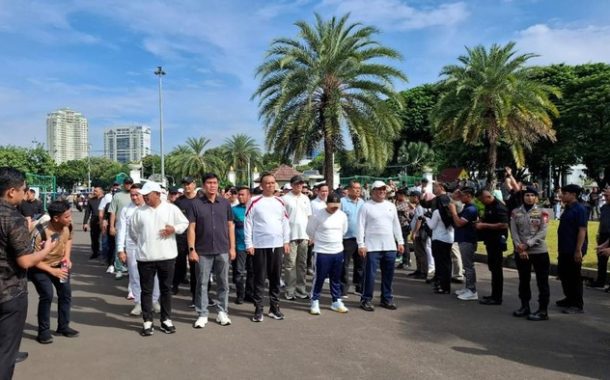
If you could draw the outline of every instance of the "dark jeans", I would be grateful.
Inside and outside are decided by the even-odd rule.
[[[357,243],[355,238],[343,239],[343,246],[344,250],[343,255],[343,267],[341,275],[342,291],[342,295],[346,295],[348,293],[350,285],[349,276],[349,271],[350,261],[353,261],[353,271],[352,282],[355,287],[356,292],[362,292],[363,264],[363,258],[359,255]]]
[[[13,374],[16,356],[18,352],[26,320],[28,303],[28,297],[25,293],[7,302],[0,303],[0,380],[11,379]]]
[[[100,244],[101,230],[101,226],[99,222],[99,219],[95,218],[95,219],[91,218],[89,225],[92,255],[95,257],[98,257],[100,253]]]
[[[564,294],[567,300],[568,305],[582,309],[584,305],[583,298],[583,285],[581,277],[581,263],[577,263],[574,259],[573,254],[565,254],[559,253],[558,258],[558,274],[560,278]]]
[[[51,306],[53,298],[53,288],[55,288],[58,296],[58,324],[57,331],[62,331],[69,327],[70,320],[71,300],[71,287],[69,277],[66,283],[61,283],[59,278],[55,277],[44,271],[32,267],[28,272],[28,276],[34,285],[39,295],[39,301],[37,314],[38,320],[38,334],[44,333],[50,331],[50,320]]]
[[[175,258],[168,260],[146,262],[142,261],[138,261],[138,271],[140,276],[141,296],[141,303],[143,319],[146,323],[148,321],[153,322],[153,302],[152,297],[154,285],[154,278],[156,274],[158,277],[160,292],[160,301],[161,311],[160,322],[171,319],[171,304],[172,298],[171,289],[175,263]]]
[[[252,259],[253,264],[254,286],[253,298],[256,309],[263,309],[263,295],[265,287],[265,280],[268,279],[269,283],[269,291],[270,305],[271,309],[279,308],[280,280],[284,250],[282,246],[277,248],[257,248]]]
[[[540,311],[546,311],[549,303],[550,293],[548,277],[549,277],[550,262],[548,253],[544,253],[540,254],[530,254],[528,259],[521,259],[518,253],[514,253],[515,260],[519,275],[519,298],[524,306],[528,305],[531,298],[531,293],[530,284],[532,265],[536,275],[536,280],[538,288],[539,294],[538,302]]]
[[[410,228],[407,224],[407,226],[401,226],[401,232],[404,242],[404,248],[405,248],[404,252],[401,256],[400,262],[404,265],[406,266],[410,266],[411,262],[411,257],[408,243],[408,239],[410,232]]]
[[[598,262],[597,267],[598,272],[597,273],[597,281],[596,279],[597,284],[601,285],[605,285],[607,280],[607,272],[608,256],[601,255],[597,255]]]
[[[437,240],[432,240],[432,252],[435,263],[435,273],[438,286],[441,290],[450,291],[451,285],[452,267],[451,254],[452,244]]]
[[[486,250],[487,251],[488,267],[491,273],[491,298],[499,302],[502,302],[503,290],[503,260],[502,249],[499,244],[489,244],[489,242],[485,242]]]
[[[236,259],[232,262],[233,268],[233,281],[235,285],[237,298],[243,300],[247,296],[252,297],[253,293],[253,279],[252,256],[248,255],[246,251],[237,251]]]
[[[367,252],[365,259],[365,266],[363,284],[363,292],[361,298],[361,302],[368,302],[372,301],[376,274],[378,266],[381,270],[381,301],[384,302],[391,303],[393,298],[392,291],[392,285],[397,251],[374,251],[372,252]]]
[[[111,236],[109,232],[109,227],[108,227],[105,234],[103,238],[103,254],[105,259],[108,266],[114,265],[116,250],[116,243],[115,236]]]
[[[315,262],[312,295],[311,300],[319,300],[322,289],[326,278],[329,278],[332,301],[335,302],[341,298],[341,275],[343,267],[343,252],[335,254],[314,253],[316,259]]]

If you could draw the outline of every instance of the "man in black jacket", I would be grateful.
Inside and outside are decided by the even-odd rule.
[[[94,259],[100,256],[100,243],[101,227],[98,210],[100,203],[104,195],[103,189],[99,186],[95,186],[91,195],[89,198],[85,207],[85,212],[83,222],[83,230],[85,231],[89,230],[90,234],[92,255],[91,253],[90,259]]]

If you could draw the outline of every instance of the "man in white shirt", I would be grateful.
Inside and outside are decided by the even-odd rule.
[[[265,286],[265,279],[269,280],[270,309],[268,314],[271,318],[279,320],[285,318],[279,307],[279,299],[282,259],[284,254],[290,254],[290,230],[288,217],[284,203],[279,197],[274,196],[276,184],[274,176],[269,173],[262,173],[261,178],[262,195],[253,197],[247,206],[244,229],[244,239],[247,253],[253,257],[254,290],[253,295],[255,307],[255,311],[252,322],[263,322],[263,294]]]
[[[365,265],[362,296],[360,306],[364,311],[374,311],[372,300],[377,267],[381,266],[382,277],[381,296],[380,306],[390,310],[395,310],[396,306],[393,301],[392,284],[397,250],[401,255],[404,251],[404,241],[395,205],[386,200],[387,188],[383,181],[375,181],[372,186],[371,199],[364,204],[359,213],[357,240],[360,256],[365,259]]]
[[[283,265],[285,288],[285,299],[294,301],[295,297],[302,299],[308,299],[306,288],[307,260],[307,255],[309,240],[307,233],[307,225],[309,218],[312,214],[310,200],[302,191],[305,181],[302,176],[296,175],[290,179],[291,190],[282,197],[288,214],[290,230],[290,253],[284,256]]]
[[[326,209],[326,200],[328,196],[329,192],[329,188],[327,184],[323,183],[316,186],[317,192],[317,197],[311,201],[312,213],[322,210]]]
[[[160,288],[161,321],[160,330],[170,335],[176,331],[171,319],[171,302],[172,296],[171,289],[177,252],[176,235],[185,232],[189,224],[182,211],[173,204],[161,200],[162,189],[159,183],[147,182],[139,192],[144,196],[145,205],[137,209],[132,217],[129,229],[129,233],[137,248],[136,257],[140,278],[142,311],[144,322],[141,336],[149,336],[153,334],[153,306],[152,297],[155,275],[158,276]]]

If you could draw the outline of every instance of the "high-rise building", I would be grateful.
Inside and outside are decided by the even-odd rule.
[[[65,108],[47,114],[47,147],[50,155],[58,164],[66,161],[82,159],[88,157],[88,124],[87,120],[81,113]]]
[[[139,125],[125,126],[104,129],[104,149],[105,157],[121,163],[128,163],[134,161],[139,161],[144,157],[151,154],[151,128]]]

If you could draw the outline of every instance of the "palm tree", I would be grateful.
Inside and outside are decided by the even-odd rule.
[[[345,148],[344,136],[348,136],[359,156],[367,159],[378,168],[382,168],[392,155],[392,142],[402,125],[386,99],[402,105],[401,99],[394,90],[393,80],[407,80],[402,72],[384,63],[379,63],[379,59],[401,59],[397,51],[383,46],[372,38],[379,30],[359,23],[348,24],[349,15],[324,21],[317,13],[315,25],[310,25],[303,21],[295,23],[299,30],[299,38],[278,38],[273,41],[264,62],[256,69],[261,82],[253,97],[259,97],[260,114],[265,126],[267,147],[287,157],[300,158],[316,149],[322,141],[325,154],[324,172],[326,183],[333,187],[333,169],[334,153]]]
[[[261,153],[258,145],[254,139],[244,134],[237,134],[226,139],[223,147],[226,152],[227,160],[236,172],[237,183],[247,184],[249,175],[248,170],[248,165],[252,168],[260,163]]]
[[[487,146],[488,164],[487,173],[489,185],[495,187],[496,177],[497,147],[502,142],[507,143],[511,148],[515,157],[522,157],[523,149],[531,149],[532,144],[544,138],[555,142],[555,132],[552,127],[552,116],[558,116],[557,108],[549,98],[550,94],[557,97],[561,95],[557,88],[533,81],[533,68],[524,66],[535,54],[527,54],[517,55],[514,49],[515,43],[510,42],[504,46],[494,44],[488,51],[480,45],[472,49],[467,48],[467,54],[459,57],[460,65],[449,65],[444,67],[440,73],[446,77],[441,81],[442,96],[431,112],[431,120],[440,138],[451,140],[460,140],[467,144],[474,145],[483,143]]]
[[[196,138],[188,137],[184,145],[180,145],[171,152],[168,158],[168,163],[173,173],[175,173],[178,177],[193,176],[201,180],[203,174],[210,169],[210,164],[206,149],[204,148],[209,144],[210,140],[204,137]]]
[[[411,168],[419,172],[424,166],[430,163],[434,160],[434,150],[429,147],[429,145],[424,142],[410,142],[408,143],[404,142],[398,150],[397,161],[400,165]]]

